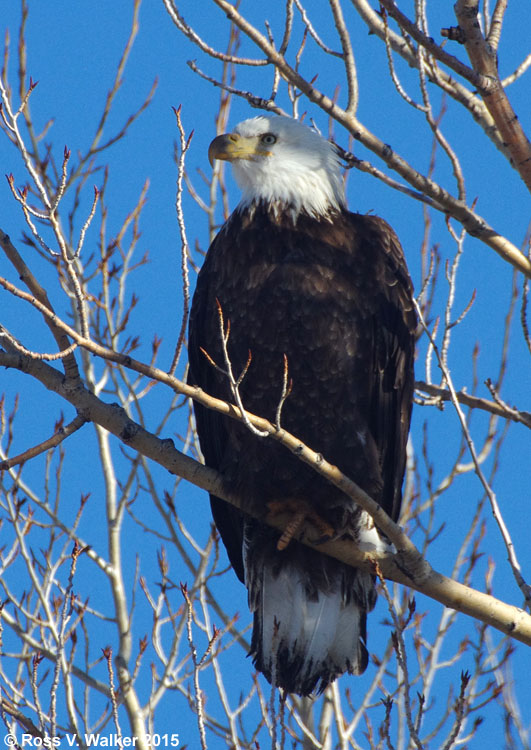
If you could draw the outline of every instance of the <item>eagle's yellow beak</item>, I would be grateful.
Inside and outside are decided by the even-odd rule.
[[[228,133],[216,137],[211,143],[208,150],[208,155],[209,161],[212,167],[215,159],[229,161],[231,162],[238,159],[248,160],[252,160],[258,157],[268,156],[272,153],[264,148],[258,137],[245,137],[235,133]]]

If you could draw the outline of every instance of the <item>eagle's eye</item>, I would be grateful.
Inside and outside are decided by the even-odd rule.
[[[271,133],[267,133],[261,136],[261,142],[269,146],[273,145],[277,140],[276,136]]]

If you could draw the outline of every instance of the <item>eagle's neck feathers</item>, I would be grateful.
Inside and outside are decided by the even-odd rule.
[[[296,226],[299,218],[302,216],[307,216],[320,222],[333,222],[334,219],[342,209],[330,206],[320,211],[316,211],[309,207],[296,202],[286,202],[278,200],[253,200],[248,203],[240,202],[236,209],[236,213],[240,214],[245,213],[248,219],[252,221],[254,216],[258,213],[265,213],[273,224],[287,226],[291,225]]]

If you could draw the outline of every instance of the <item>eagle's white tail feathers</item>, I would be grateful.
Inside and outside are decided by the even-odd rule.
[[[263,570],[260,609],[262,627],[261,648],[265,662],[272,664],[276,653],[278,658],[285,658],[283,653],[297,654],[297,660],[302,662],[300,669],[302,682],[310,681],[312,673],[318,675],[323,671],[334,671],[337,675],[351,669],[358,653],[360,608],[356,604],[343,605],[341,591],[336,590],[328,594],[319,591],[315,601],[308,599],[304,584],[300,579],[297,570],[289,566],[283,568],[276,577],[267,565]],[[281,670],[283,665],[277,664],[277,670]]]
[[[342,667],[341,672],[348,671],[355,674],[359,674],[364,671],[366,665],[364,661],[365,647],[365,634],[361,632],[363,623],[366,617],[366,612],[353,602],[340,609],[335,636],[330,649],[330,656],[333,663],[347,665]],[[372,581],[368,584],[373,587]]]
[[[345,672],[360,674],[365,670],[368,660],[366,645],[366,614],[373,609],[376,598],[373,575],[361,570],[334,563],[328,558],[295,542],[282,552],[276,550],[277,535],[270,529],[249,519],[245,528],[243,550],[245,580],[249,596],[249,606],[254,615],[254,622],[251,651],[255,665],[276,686],[304,695],[323,690],[334,679]],[[389,546],[380,536],[369,516],[362,512],[358,517],[356,544],[367,550],[384,550]]]
[[[307,695],[316,689],[322,691],[331,681],[344,672],[359,674],[364,671],[367,663],[367,654],[365,646],[365,629],[366,611],[372,608],[371,600],[374,584],[371,575],[357,570],[356,592],[369,604],[363,608],[350,597],[346,600],[343,580],[340,573],[337,580],[328,581],[327,591],[318,590],[310,597],[307,586],[301,578],[300,569],[288,563],[276,570],[266,563],[258,575],[255,569],[252,584],[249,588],[249,602],[255,616],[252,649],[255,664],[275,684],[291,692]]]

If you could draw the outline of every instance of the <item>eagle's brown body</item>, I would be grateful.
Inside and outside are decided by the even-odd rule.
[[[253,355],[240,389],[245,408],[274,422],[282,390],[285,354],[292,388],[281,413],[282,426],[350,476],[396,520],[399,513],[412,399],[415,315],[412,307],[410,282],[400,245],[392,229],[381,219],[340,210],[319,218],[275,210],[263,203],[237,209],[212,244],[198,279],[190,321],[190,381],[216,397],[232,401],[227,378],[209,363],[201,348],[220,366],[223,362],[217,300],[230,327],[228,351],[236,378]],[[213,515],[237,575],[247,585],[254,624],[252,651],[256,666],[275,684],[302,695],[323,688],[342,671],[361,672],[366,668],[365,620],[375,601],[373,578],[292,541],[282,553],[276,549],[279,533],[246,516],[216,497],[211,498]],[[358,541],[374,540],[376,531],[366,532],[367,519],[351,501],[275,441],[254,436],[244,425],[195,404],[197,426],[206,464],[220,471],[229,490],[238,494],[247,508],[265,514],[268,501],[301,500],[312,508],[338,532]]]

